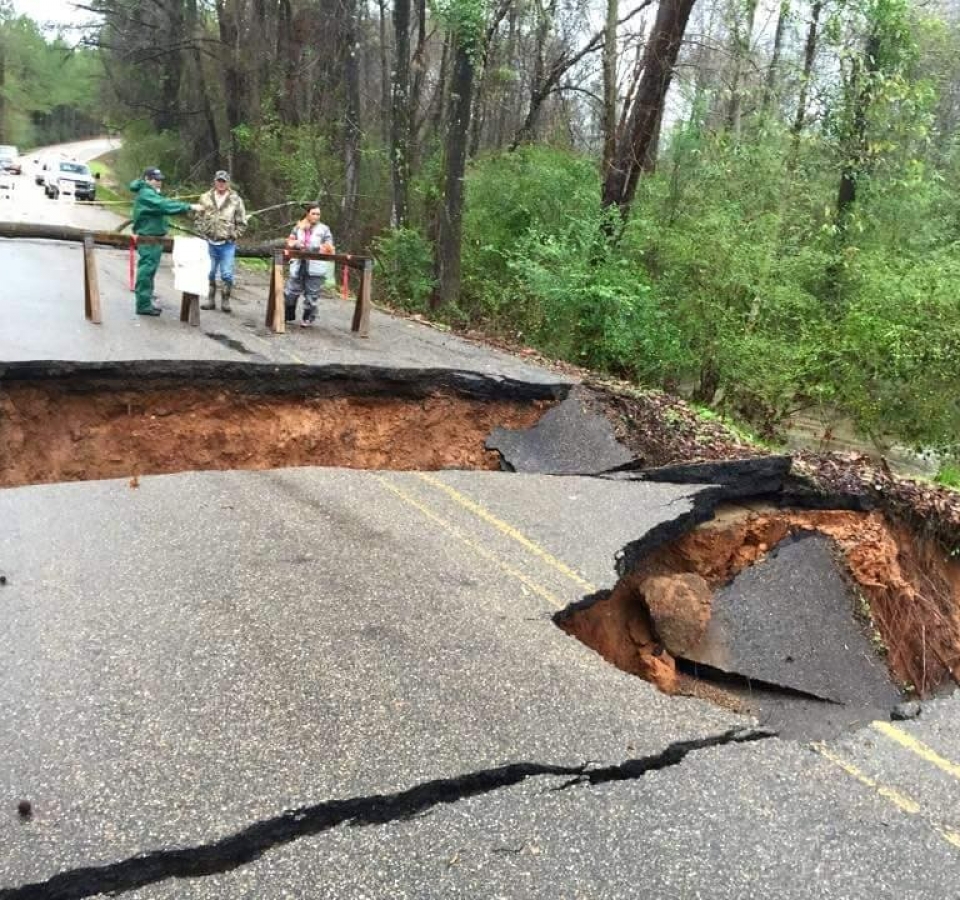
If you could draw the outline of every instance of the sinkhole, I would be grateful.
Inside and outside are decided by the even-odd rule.
[[[109,366],[74,364],[8,366],[0,376],[0,486],[127,477],[188,471],[312,466],[407,470],[498,469],[500,456],[483,444],[495,427],[524,428],[534,424],[562,394],[566,386],[532,384],[460,372],[378,370],[365,367],[314,367],[205,364],[127,364]]]
[[[589,597],[556,615],[555,622],[618,668],[651,682],[668,694],[701,698],[755,717],[784,736],[817,738],[866,724],[873,719],[915,713],[911,700],[928,698],[951,689],[960,676],[960,565],[946,558],[940,548],[874,511],[784,509],[768,503],[718,506],[711,520],[639,553],[631,553],[614,588]]]
[[[944,554],[940,545],[880,510],[855,508],[789,481],[790,458],[773,457],[656,469],[642,465],[645,453],[624,434],[622,409],[599,407],[597,396],[569,384],[533,383],[453,370],[401,370],[361,366],[278,366],[265,363],[156,362],[10,363],[0,366],[0,487],[196,471],[310,466],[405,470],[478,469],[606,477],[624,481],[666,481],[695,485],[692,511],[622,548],[612,588],[584,598],[555,616],[555,623],[611,663],[673,695],[700,698],[753,716],[782,734],[807,737],[837,733],[903,708],[903,701],[932,697],[960,681],[960,563]],[[648,438],[649,422],[634,428]]]

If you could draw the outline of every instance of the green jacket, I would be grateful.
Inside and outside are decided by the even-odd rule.
[[[168,229],[167,216],[189,212],[192,204],[167,198],[142,179],[136,179],[129,184],[129,190],[135,194],[132,215],[132,227],[135,235],[162,236],[166,234]]]

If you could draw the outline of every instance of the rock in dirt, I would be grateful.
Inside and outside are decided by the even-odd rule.
[[[640,587],[658,638],[672,656],[682,656],[694,648],[702,639],[710,619],[712,599],[712,592],[706,581],[696,573],[678,573],[680,574],[656,576],[646,579]]]

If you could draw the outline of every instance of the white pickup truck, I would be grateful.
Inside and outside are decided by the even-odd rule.
[[[44,183],[44,191],[48,198],[55,199],[60,196],[72,196],[78,199],[91,201],[95,199],[96,191],[96,178],[87,165],[73,160],[51,160],[43,166],[45,174]]]

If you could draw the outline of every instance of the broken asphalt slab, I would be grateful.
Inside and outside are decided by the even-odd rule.
[[[866,623],[857,621],[856,594],[841,572],[832,542],[823,535],[807,533],[788,538],[775,547],[763,559],[738,574],[730,584],[716,591],[706,632],[699,645],[685,653],[686,658],[748,681],[754,680],[828,702],[887,713],[902,699],[868,634]]]
[[[617,441],[612,425],[602,413],[597,412],[587,400],[587,392],[581,388],[573,388],[561,402],[545,413],[535,425],[527,429],[512,429],[500,427],[494,430],[485,443],[486,448],[500,452],[505,469],[515,472],[569,475],[576,474],[597,474],[624,464],[633,459],[632,452]]]

